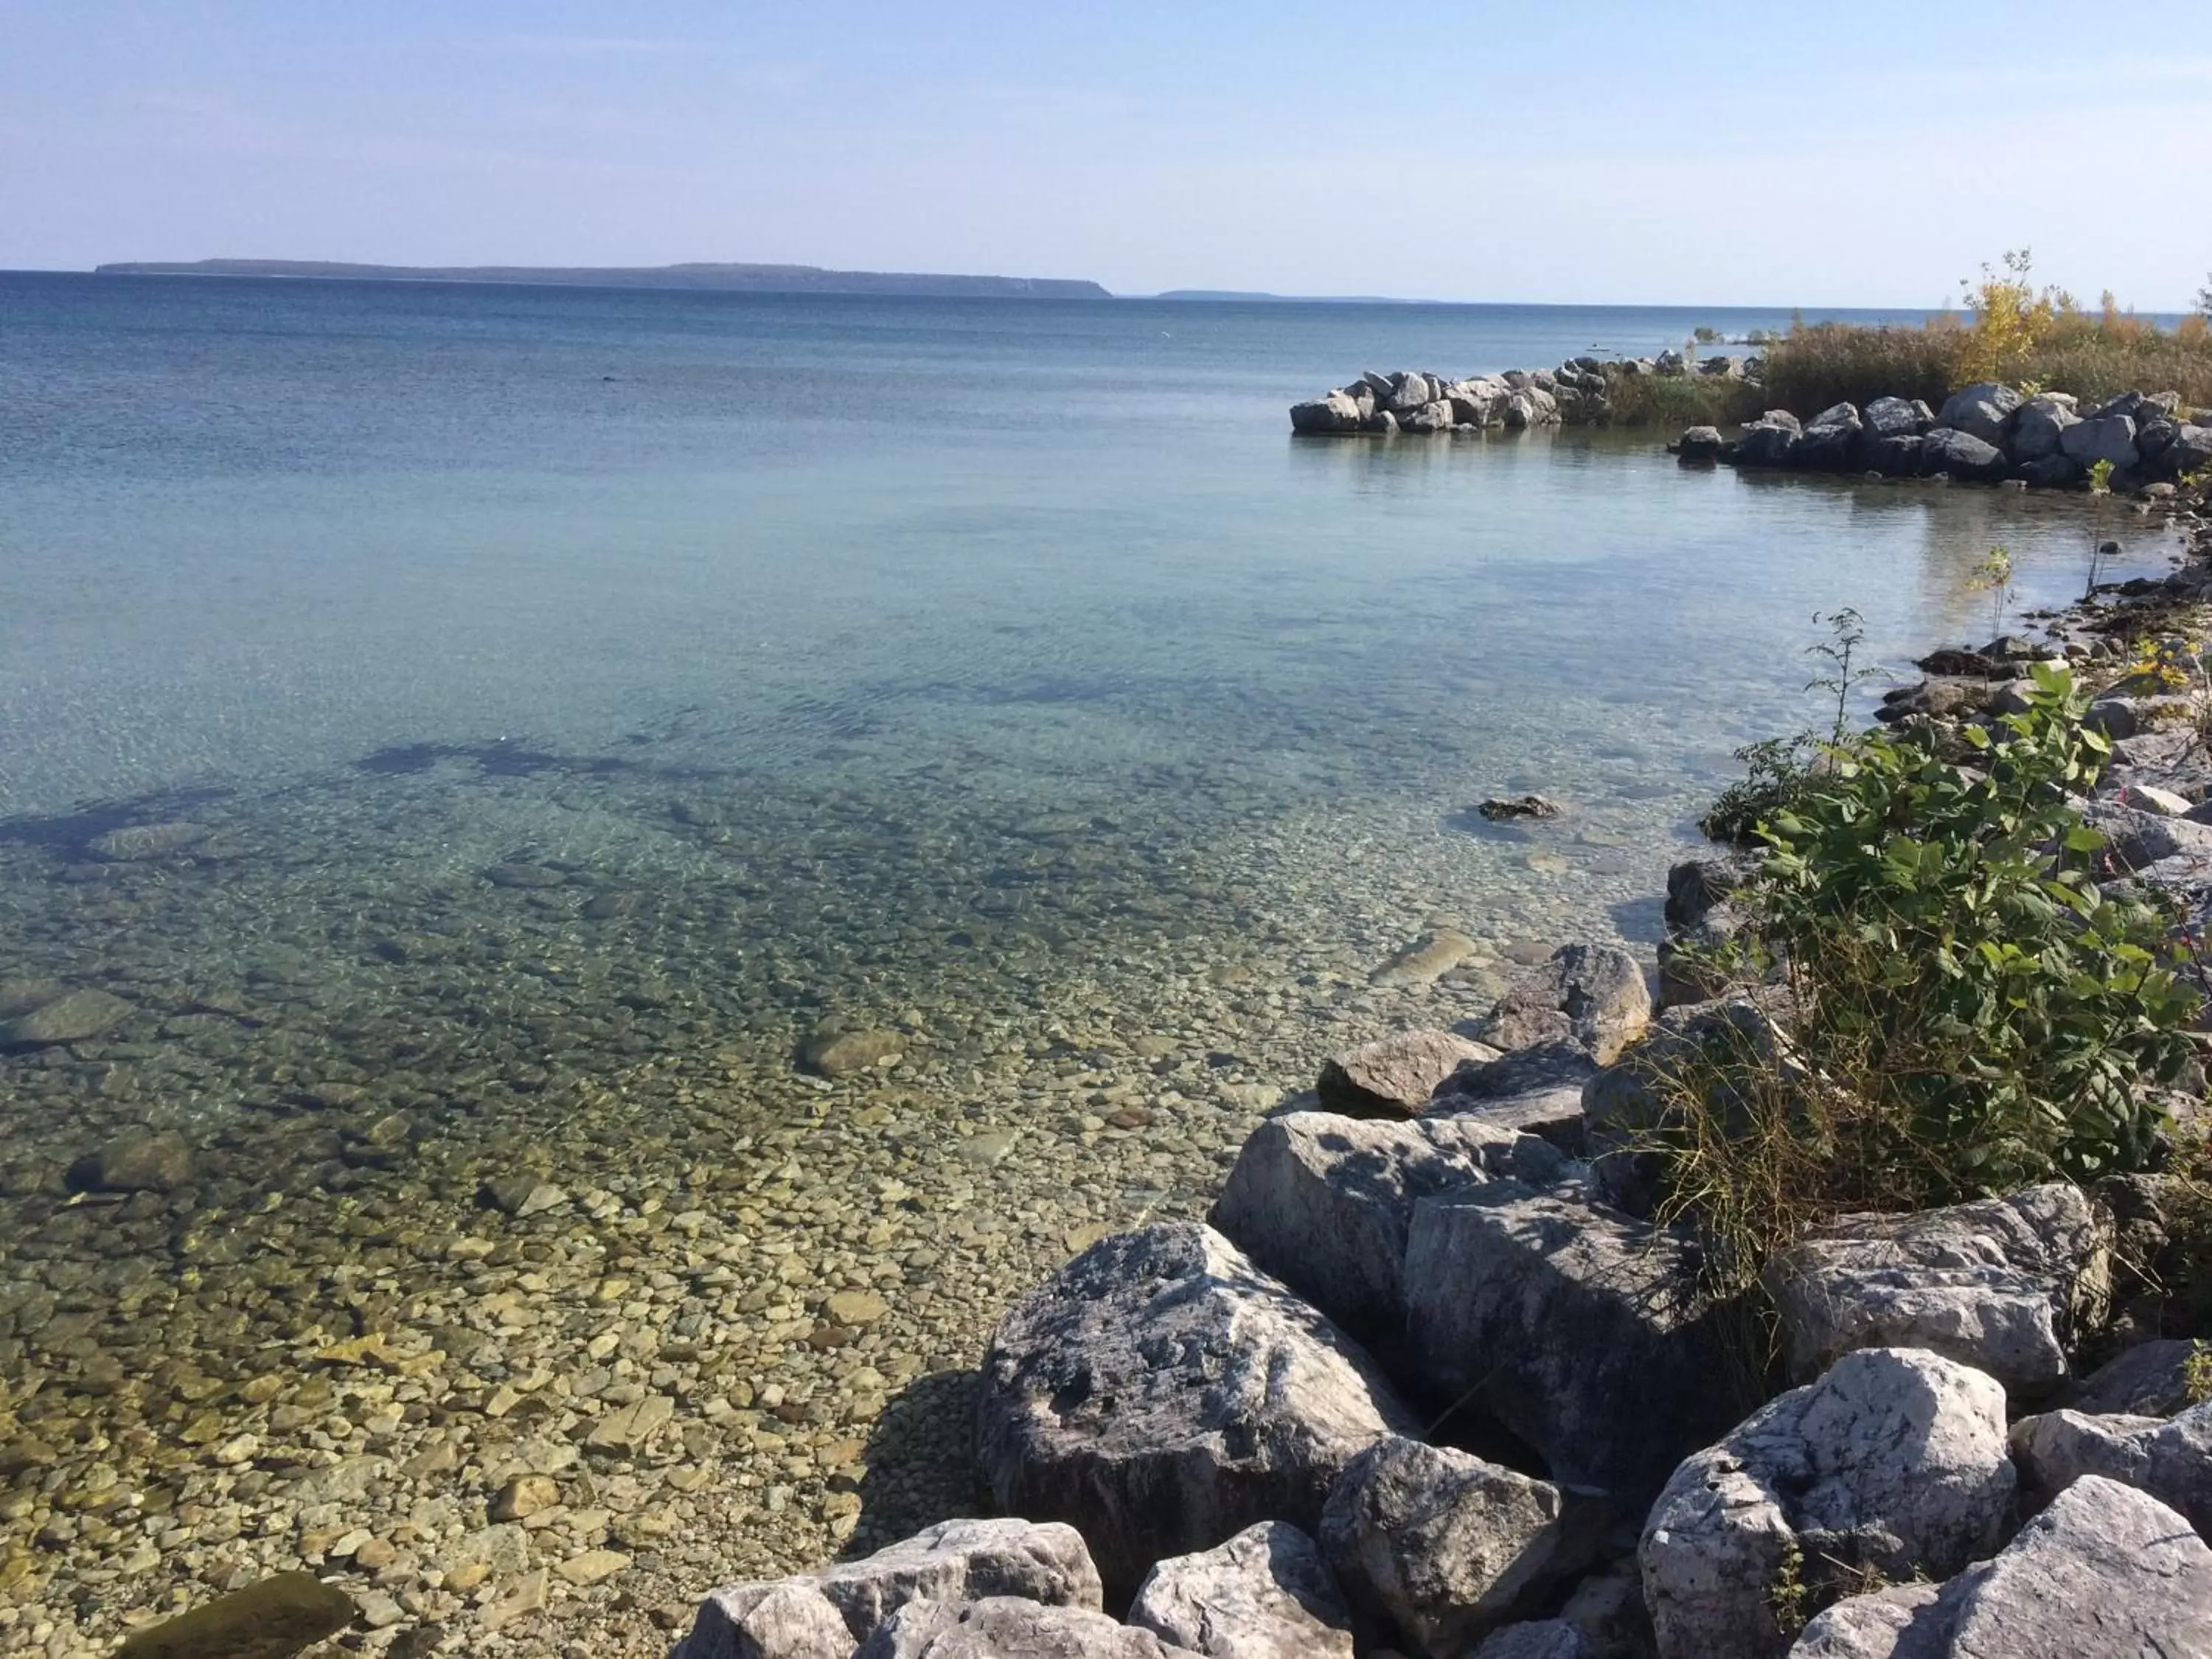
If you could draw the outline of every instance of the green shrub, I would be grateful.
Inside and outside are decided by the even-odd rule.
[[[1964,728],[1970,767],[1947,759],[1948,739],[1931,726],[1822,745],[1818,766],[1783,752],[1769,768],[1788,781],[1758,831],[1769,849],[1759,878],[1740,900],[1756,917],[1746,957],[1778,975],[1791,1011],[1784,1038],[1725,1042],[1667,1079],[1670,1106],[1653,1139],[1670,1214],[1692,1213],[1722,1245],[1715,1258],[1737,1283],[1807,1224],[1843,1211],[1915,1209],[2061,1176],[2080,1180],[2147,1167],[2166,1120],[2149,1085],[2172,1081],[2185,1067],[2197,1000],[2182,976],[2189,963],[2165,915],[2146,901],[2100,892],[2100,838],[2068,799],[2087,788],[2108,750],[2081,722],[2087,702],[2063,670],[2039,666],[2029,708],[1990,731]]]

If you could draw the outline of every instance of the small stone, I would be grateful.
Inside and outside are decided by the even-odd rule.
[[[206,842],[212,832],[205,826],[181,820],[156,823],[122,827],[97,836],[86,843],[86,849],[95,858],[112,862],[128,862],[156,860],[186,852]]]
[[[1000,1164],[1011,1151],[1018,1137],[1016,1130],[1002,1130],[985,1133],[971,1137],[962,1144],[957,1155],[965,1162],[987,1167]]]
[[[122,1136],[74,1164],[67,1173],[70,1184],[78,1191],[170,1191],[188,1182],[193,1174],[196,1160],[191,1144],[173,1130]]]
[[[902,1056],[905,1040],[896,1032],[881,1030],[848,1030],[825,1024],[803,1045],[800,1058],[803,1067],[825,1078],[836,1079],[892,1065]]]
[[[1562,809],[1559,803],[1539,793],[1531,793],[1516,798],[1485,799],[1474,808],[1479,816],[1489,822],[1552,819],[1561,816]]]
[[[554,1208],[567,1205],[569,1201],[568,1194],[559,1186],[550,1183],[541,1183],[534,1187],[514,1212],[517,1218],[526,1218]]]
[[[824,1312],[831,1322],[842,1327],[860,1328],[873,1324],[890,1312],[890,1304],[883,1297],[874,1291],[848,1291],[833,1293],[824,1304]]]
[[[632,1558],[619,1552],[607,1549],[593,1549],[562,1562],[557,1570],[561,1577],[570,1584],[586,1586],[601,1583],[627,1570]]]
[[[550,1574],[545,1569],[527,1572],[503,1587],[478,1615],[480,1626],[488,1630],[497,1630],[526,1614],[542,1609],[546,1605],[550,1589]]]
[[[444,1587],[455,1593],[465,1595],[482,1583],[490,1572],[490,1566],[481,1561],[465,1562],[444,1574]]]
[[[134,1632],[123,1644],[118,1659],[202,1659],[220,1654],[225,1659],[284,1659],[351,1623],[357,1609],[350,1596],[302,1571],[262,1580],[175,1618]]]
[[[543,1475],[524,1475],[508,1480],[492,1500],[488,1512],[494,1522],[520,1521],[559,1504],[560,1496],[556,1482]]]
[[[618,1409],[597,1423],[586,1442],[592,1449],[615,1452],[633,1452],[643,1449],[672,1419],[673,1402],[665,1395],[650,1393],[631,1405]]]
[[[366,1571],[376,1572],[392,1565],[398,1560],[399,1553],[396,1547],[387,1540],[371,1537],[357,1547],[352,1553],[356,1567]]]
[[[495,886],[514,889],[550,888],[565,884],[567,878],[563,873],[540,866],[522,862],[507,862],[492,866],[485,871],[485,878]]]

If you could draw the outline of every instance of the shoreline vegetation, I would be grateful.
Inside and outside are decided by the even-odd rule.
[[[2212,428],[2212,283],[2199,297],[2199,309],[2168,328],[2122,308],[2108,293],[2093,310],[2057,289],[2033,286],[2028,254],[2019,251],[1966,289],[1964,313],[1941,312],[1918,327],[1800,321],[1786,332],[1746,340],[1755,356],[1701,356],[1700,348],[1728,343],[1710,326],[1656,356],[1614,359],[1584,355],[1552,369],[1468,377],[1370,374],[1291,410],[1292,430],[1304,434],[1372,435],[1577,424],[1709,429],[1692,459],[1723,459],[1720,434],[1731,427],[1814,427],[1848,409],[1853,423],[1870,404],[1923,405],[1913,438],[1923,437],[1961,392],[2001,386],[2015,392],[2012,405],[2044,399],[2069,416],[2100,414],[2130,394],[2157,402],[2175,424]],[[1867,455],[1843,442],[1808,470],[1920,472],[1858,465]],[[1955,476],[2018,477],[1977,453],[1982,473],[1949,468]],[[2212,459],[2210,445],[2175,472],[2192,470]],[[2086,463],[2075,475],[2021,482],[2085,483]]]

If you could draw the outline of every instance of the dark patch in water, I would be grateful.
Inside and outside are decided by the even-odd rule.
[[[210,787],[165,792],[119,800],[94,802],[68,814],[27,817],[0,821],[0,842],[23,845],[66,854],[80,854],[93,839],[112,830],[143,824],[162,823],[188,815],[191,809],[228,798],[234,791]]]
[[[651,768],[633,761],[611,756],[568,756],[529,746],[523,739],[501,738],[475,744],[421,743],[386,746],[355,763],[356,771],[372,775],[405,775],[425,772],[442,760],[456,760],[473,764],[483,777],[529,777],[544,775],[603,777],[630,774],[672,778],[710,775],[698,768]]]

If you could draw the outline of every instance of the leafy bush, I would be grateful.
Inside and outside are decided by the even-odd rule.
[[[2106,741],[2081,723],[2087,702],[2064,671],[2039,665],[2029,708],[1990,730],[1964,728],[1969,767],[1952,763],[1937,729],[1924,726],[1822,746],[1820,765],[1774,771],[1787,782],[1758,832],[1769,849],[1759,880],[1740,899],[1756,916],[1745,955],[1778,975],[1791,1013],[1782,1037],[1727,1043],[1673,1076],[1671,1109],[1656,1139],[1673,1212],[1692,1212],[1728,1243],[1720,1256],[1750,1269],[1811,1221],[1844,1211],[1914,1209],[2063,1176],[2079,1180],[2148,1166],[2166,1120],[2149,1088],[2182,1073],[2198,999],[2182,978],[2188,959],[2163,915],[2146,901],[2100,891],[2100,838],[2069,802],[2104,763]]]

